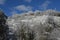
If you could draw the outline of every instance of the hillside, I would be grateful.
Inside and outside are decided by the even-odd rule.
[[[10,33],[11,35],[14,34],[17,39],[18,40],[60,40],[60,12],[55,10],[48,10],[44,11],[41,11],[31,12],[20,14],[15,14],[9,17],[8,16],[7,23],[9,26]]]

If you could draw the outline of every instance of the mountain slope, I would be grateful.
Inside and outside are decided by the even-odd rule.
[[[17,38],[17,40],[23,40],[24,39],[25,40],[26,39],[26,40],[60,40],[60,34],[59,33],[60,33],[60,17],[59,17],[60,12],[57,12],[58,11],[50,10],[51,11],[47,10],[47,11],[43,11],[43,12],[37,12],[37,13],[25,13],[25,14],[17,14],[12,16],[13,16],[8,18],[7,23],[8,23],[10,29],[12,32],[10,32],[11,34],[15,34]],[[18,35],[20,35],[19,37]],[[28,34],[30,34],[28,35]],[[31,35],[29,36],[29,35]],[[32,35],[34,35],[32,36]],[[28,37],[27,36],[28,36]],[[30,37],[31,36],[31,37]]]

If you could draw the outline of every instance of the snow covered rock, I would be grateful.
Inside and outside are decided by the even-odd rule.
[[[59,33],[60,33],[60,18],[58,14],[56,15],[56,12],[55,11],[51,11],[52,13],[50,13],[50,11],[49,12],[48,11],[43,12],[43,15],[41,15],[39,16],[39,15],[36,15],[35,14],[33,15],[32,13],[31,15],[29,14],[29,16],[26,14],[23,15],[23,14],[19,14],[19,15],[18,14],[8,18],[7,23],[8,23],[10,29],[11,29],[12,33],[14,33],[16,36],[18,40],[59,40],[60,37],[60,34]],[[47,12],[48,14],[44,14],[44,13]],[[52,13],[54,14],[53,16]],[[54,13],[53,12],[54,12]],[[50,15],[51,14],[51,15]]]

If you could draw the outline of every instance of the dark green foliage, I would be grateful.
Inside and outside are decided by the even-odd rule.
[[[1,10],[0,12],[0,40],[8,40],[8,25],[6,25],[6,21],[7,17]]]
[[[32,30],[32,33],[29,33],[29,40],[34,40],[34,32]]]

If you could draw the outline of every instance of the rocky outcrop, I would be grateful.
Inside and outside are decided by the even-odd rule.
[[[60,40],[60,34],[59,33],[60,33],[60,16],[58,14],[60,14],[59,12],[57,12],[56,10],[55,11],[51,10],[51,13],[50,10],[44,11],[43,12],[35,12],[35,14],[34,13],[26,13],[26,14],[16,14],[12,16],[7,19],[7,24],[9,25],[9,28],[11,30],[11,33],[15,35],[15,37],[17,38],[17,40]],[[42,14],[41,13],[42,13]],[[40,14],[41,14],[41,15]]]

